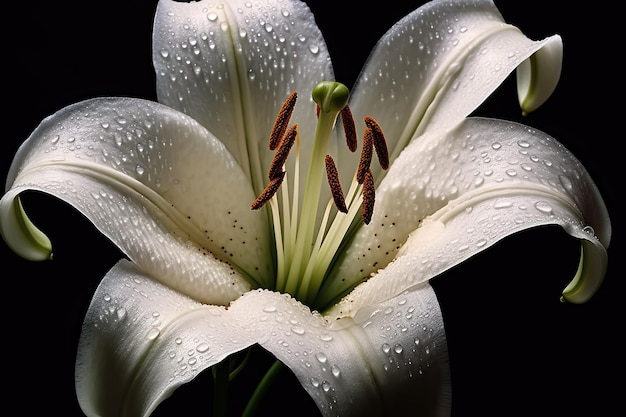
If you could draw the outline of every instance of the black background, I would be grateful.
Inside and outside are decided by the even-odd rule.
[[[453,372],[453,416],[529,415],[600,416],[616,414],[623,390],[623,306],[619,305],[622,292],[622,221],[617,202],[624,178],[622,142],[623,70],[619,63],[617,20],[606,6],[560,6],[545,0],[495,1],[506,19],[536,39],[559,32],[565,44],[564,71],[555,95],[540,109],[524,119],[518,111],[514,83],[508,82],[476,113],[521,122],[543,130],[561,141],[583,162],[602,191],[613,221],[614,237],[609,252],[609,268],[606,280],[595,297],[584,305],[559,304],[559,293],[575,269],[577,245],[558,229],[536,230],[507,241],[432,282],[439,293],[445,317]],[[106,2],[71,1],[22,2],[4,6],[3,45],[3,125],[0,173],[4,179],[16,149],[44,117],[73,102],[97,96],[129,96],[155,99],[151,51],[151,29],[156,0],[110,0]],[[79,331],[90,298],[100,279],[121,255],[83,219],[52,199],[33,196],[26,201],[34,218],[53,240],[55,260],[43,263],[25,262],[0,243],[2,266],[4,335],[2,344],[5,361],[3,399],[6,407],[17,405],[19,414],[81,416],[73,386],[73,367]],[[310,5],[327,40],[338,80],[351,86],[373,45],[390,25],[419,5],[419,1],[387,0],[381,4],[311,0]],[[207,372],[163,403],[154,416],[211,415],[211,377]],[[271,392],[260,415],[316,415],[315,407],[293,377],[286,373]],[[231,397],[233,412],[239,410],[249,388],[263,373],[262,366],[251,367],[235,383],[241,394]],[[264,367],[269,358],[260,350],[254,353]]]

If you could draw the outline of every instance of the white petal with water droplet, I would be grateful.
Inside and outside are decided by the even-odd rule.
[[[4,233],[11,227],[14,199],[24,190],[35,189],[54,195],[74,206],[134,261],[172,287],[206,302],[227,303],[251,287],[240,271],[270,286],[273,278],[267,226],[248,206],[255,196],[246,176],[221,143],[199,124],[187,116],[157,103],[135,99],[96,99],[69,106],[43,121],[21,148],[14,162],[7,182],[12,186],[0,203],[3,236],[8,239],[12,236]]]
[[[450,384],[445,333],[437,299],[431,287],[426,284],[379,304],[367,306],[351,317],[327,320],[289,296],[265,290],[250,291],[226,308],[199,304],[151,279],[129,262],[122,261],[108,273],[98,288],[90,305],[81,336],[77,366],[77,392],[83,410],[89,415],[145,416],[179,386],[231,354],[258,342],[291,369],[325,416],[394,415],[411,408],[430,411],[433,416],[448,416]],[[124,315],[116,314],[123,309]]]
[[[384,269],[366,283],[356,288],[338,309],[348,310],[383,300],[412,285],[428,280],[489,247],[504,238],[526,229],[544,225],[559,225],[569,234],[581,240],[585,250],[579,271],[563,294],[572,302],[583,302],[593,294],[603,279],[607,264],[606,249],[610,243],[611,228],[607,210],[597,188],[586,170],[574,156],[558,142],[544,133],[519,124],[499,120],[470,118],[451,131],[430,132],[419,141],[411,144],[394,164],[378,189],[378,199],[370,227],[361,227],[338,267],[335,279],[328,280],[328,294],[337,293],[344,280],[376,272],[376,261]],[[397,240],[396,260],[385,267],[389,259],[377,249],[379,243],[385,252],[396,248],[389,245],[389,238]],[[476,182],[477,177],[484,178],[478,186]],[[588,233],[590,225],[595,233]]]

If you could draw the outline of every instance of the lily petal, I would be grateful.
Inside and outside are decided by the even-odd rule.
[[[215,3],[207,0],[188,3],[160,0],[156,14],[153,39],[153,59],[157,75],[157,91],[159,101],[192,116],[222,140],[246,172],[257,181],[253,184],[257,193],[264,188],[263,180],[273,154],[267,151],[267,142],[277,112],[291,92],[298,91],[302,105],[296,107],[293,120],[299,124],[304,152],[312,146],[316,120],[311,91],[318,82],[333,79],[331,63],[325,42],[311,12],[303,1],[286,1],[277,6],[276,2],[268,1],[251,2],[242,0]]]
[[[252,345],[253,341],[249,334],[234,326],[228,326],[225,307],[202,305],[146,276],[137,266],[123,259],[105,276],[95,292],[86,315],[78,347],[76,366],[76,391],[81,408],[87,416],[139,417],[148,415],[179,386],[191,380],[201,371],[221,361],[229,355]]]
[[[248,207],[255,197],[247,178],[223,145],[202,126],[187,116],[157,103],[135,99],[95,99],[69,106],[43,121],[18,151],[7,182],[11,187],[0,202],[0,222],[4,238],[21,254],[28,254],[30,249],[4,231],[15,230],[17,197],[21,192],[32,189],[49,193],[69,203],[90,219],[95,226],[141,267],[172,287],[206,302],[226,304],[250,288],[249,276],[267,280],[264,285],[271,285],[272,269],[267,227]]]
[[[525,114],[535,110],[547,100],[554,90],[560,77],[560,70],[562,66],[563,46],[561,42],[552,41],[547,44],[519,66],[516,73],[517,77],[518,97],[521,109]]]
[[[450,1],[441,0],[427,3],[394,25],[381,39],[372,53],[355,86],[350,105],[357,120],[369,115],[375,118],[384,130],[392,159],[396,157],[408,143],[428,129],[437,129],[452,126],[473,112],[521,64],[534,55],[533,62],[543,71],[533,72],[532,85],[537,87],[532,90],[533,108],[538,107],[551,93],[559,78],[561,65],[553,65],[561,52],[561,38],[556,35],[537,42],[529,39],[514,26],[505,23],[500,13],[491,0]],[[353,159],[357,157],[342,151],[342,159]],[[538,53],[547,47],[551,53]],[[375,168],[375,176],[381,171]]]
[[[526,229],[543,225],[559,225],[568,233],[583,242],[583,256],[578,274],[564,292],[565,299],[575,302],[585,302],[602,282],[607,265],[606,249],[610,243],[611,228],[605,204],[589,174],[575,157],[558,142],[544,133],[516,123],[492,119],[468,118],[454,130],[427,133],[418,141],[411,143],[394,164],[377,191],[377,203],[370,226],[360,228],[350,246],[340,260],[334,276],[330,276],[324,288],[326,294],[338,293],[387,265],[393,258],[399,258],[378,274],[388,278],[377,278],[370,291],[379,293],[370,301],[376,302],[413,285],[430,279],[510,235]],[[403,269],[418,268],[420,274],[403,274],[390,267],[400,261]],[[364,289],[356,288],[360,291],[349,297],[367,303],[368,297],[359,296]],[[404,282],[399,288],[388,283],[395,280]]]
[[[428,417],[449,415],[450,382],[444,326],[436,297],[428,282],[384,303],[363,308],[354,316],[329,322],[291,297],[266,290],[250,291],[226,308],[199,304],[149,278],[128,261],[121,261],[106,276],[96,291],[88,312],[80,342],[76,373],[78,395],[81,406],[87,415],[146,416],[179,386],[226,357],[256,342],[272,353],[292,370],[325,416],[396,415],[419,406]]]

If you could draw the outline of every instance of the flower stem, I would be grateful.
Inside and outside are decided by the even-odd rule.
[[[263,398],[273,382],[279,374],[284,368],[283,364],[280,361],[276,360],[269,369],[257,386],[243,412],[241,417],[250,417],[254,416]]]
[[[228,361],[223,361],[213,366],[212,370],[214,382],[213,403],[213,416],[218,417],[226,417],[227,415],[228,390],[229,386],[230,365]]]

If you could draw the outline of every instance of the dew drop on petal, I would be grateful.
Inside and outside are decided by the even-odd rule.
[[[315,355],[317,360],[321,363],[326,363],[327,359],[326,353],[320,352]]]
[[[295,326],[291,328],[291,331],[295,334],[299,335],[303,335],[305,333],[305,329],[299,326]]]
[[[276,307],[272,305],[268,305],[263,308],[263,311],[267,313],[271,313],[276,312]]]
[[[159,329],[155,328],[151,328],[148,332],[147,334],[147,338],[151,340],[152,340],[156,339],[159,335],[160,333]]]
[[[544,201],[539,201],[535,203],[535,208],[539,211],[543,213],[548,214],[552,213],[552,208],[548,202]]]
[[[210,348],[208,343],[202,342],[204,343],[201,343],[196,346],[196,350],[201,353],[204,353],[208,351],[209,349]]]

